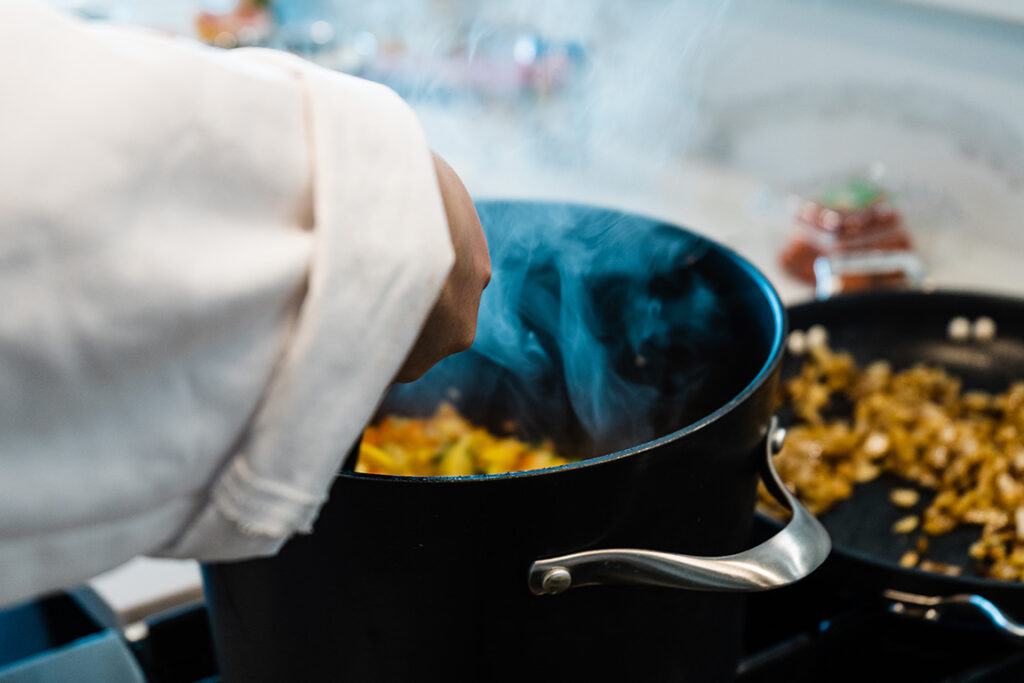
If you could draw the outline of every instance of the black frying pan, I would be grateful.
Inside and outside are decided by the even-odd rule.
[[[1024,298],[952,292],[882,292],[848,295],[789,308],[790,330],[801,330],[818,323],[828,328],[832,349],[850,351],[859,364],[887,358],[897,370],[922,362],[941,366],[964,381],[964,387],[1002,393],[1013,380],[1024,380]],[[820,516],[833,540],[833,553],[821,572],[830,580],[872,596],[898,597],[892,590],[925,597],[978,596],[989,601],[1017,622],[1024,622],[1024,583],[980,578],[974,571],[966,551],[978,534],[972,529],[957,530],[945,536],[931,539],[927,558],[963,567],[963,575],[956,578],[899,566],[898,559],[915,543],[916,535],[901,536],[891,533],[891,525],[908,512],[889,504],[888,493],[895,486],[908,486],[895,478],[885,477],[857,487],[853,496]],[[947,332],[951,318],[962,315],[972,321],[985,315],[997,323],[996,337],[990,341],[952,339]],[[803,359],[789,355],[783,365],[783,379],[794,376]],[[933,605],[940,611],[949,608],[961,613],[965,610],[947,600]],[[923,510],[933,495],[922,489],[922,500],[914,510]],[[980,600],[973,600],[974,608],[987,606]],[[993,614],[977,613],[992,620]]]

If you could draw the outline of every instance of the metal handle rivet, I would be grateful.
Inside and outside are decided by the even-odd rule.
[[[780,453],[784,445],[786,437],[786,430],[783,428],[777,428],[771,435],[770,439],[771,449],[774,454]]]
[[[562,567],[555,567],[547,571],[544,576],[542,582],[542,587],[545,593],[554,594],[560,593],[568,589],[571,584],[571,575],[569,571]]]

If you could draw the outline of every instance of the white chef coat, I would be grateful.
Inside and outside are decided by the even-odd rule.
[[[22,0],[0,1],[0,379],[0,606],[82,580],[140,554],[219,561],[275,552],[292,534],[309,531],[341,461],[400,367],[447,276],[454,256],[428,145],[409,107],[384,87],[315,67],[295,57],[264,50],[221,51],[153,33],[79,21]]]

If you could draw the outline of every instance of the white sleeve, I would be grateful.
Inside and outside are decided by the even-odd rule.
[[[184,534],[163,554],[208,559],[230,559],[276,551],[293,532],[309,532],[344,456],[374,412],[382,395],[404,360],[441,289],[454,257],[429,149],[411,111],[392,91],[369,82],[317,68],[299,59],[268,50],[252,50],[249,56],[291,67],[307,91],[314,170],[314,213],[318,227],[306,297],[289,347],[238,453],[231,458],[212,490],[211,501]]]
[[[412,112],[395,94],[378,85],[323,70],[286,55],[261,51],[225,52],[136,31],[83,23],[20,0],[0,4],[0,277],[0,604],[83,579],[141,553],[225,560],[273,552],[293,533],[309,530],[342,458],[403,361],[445,280],[454,258],[428,146]]]

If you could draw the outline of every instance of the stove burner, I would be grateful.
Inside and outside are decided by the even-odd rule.
[[[956,622],[944,615],[938,622],[912,615],[913,609],[894,609],[892,600],[871,600],[830,587],[817,573],[795,586],[747,596],[742,658],[734,683],[808,683],[876,680],[915,683],[987,683],[1024,681],[1024,647],[1003,637],[983,620]],[[137,639],[123,639],[144,674],[146,683],[220,683],[206,608],[201,605],[149,618]],[[0,682],[4,681],[3,664],[33,657],[39,647],[56,648],[92,637],[103,629],[72,597],[60,594],[24,607],[0,613]]]

